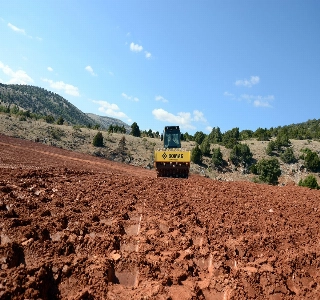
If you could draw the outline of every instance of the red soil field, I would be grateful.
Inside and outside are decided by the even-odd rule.
[[[217,181],[191,174],[188,179],[156,178],[155,170],[147,170],[53,147],[0,135],[0,299],[201,299],[320,299],[320,191],[294,186],[271,186],[246,182],[229,182]]]

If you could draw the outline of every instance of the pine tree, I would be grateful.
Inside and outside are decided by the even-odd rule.
[[[95,136],[93,140],[93,145],[96,147],[103,147],[103,136],[101,132],[98,132]]]

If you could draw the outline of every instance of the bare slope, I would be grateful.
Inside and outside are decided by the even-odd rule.
[[[274,187],[246,182],[221,182],[194,175],[187,179],[155,178],[154,172],[44,145],[0,135],[0,299],[215,299],[318,299],[320,292],[319,259],[320,251],[319,247],[320,191],[291,186]]]

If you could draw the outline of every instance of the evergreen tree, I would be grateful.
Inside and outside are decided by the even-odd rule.
[[[58,120],[57,121],[58,126],[59,125],[63,125],[64,123],[64,119],[60,116]]]
[[[202,155],[201,148],[200,150],[198,143],[195,148],[192,149],[191,154],[191,161],[197,164],[201,164],[202,162]]]
[[[318,154],[315,152],[314,152],[307,148],[307,149],[302,150],[305,152],[304,159],[306,167],[309,171],[316,172],[318,172],[320,168],[320,160]]]
[[[136,137],[140,137],[141,135],[141,133],[138,125],[135,121],[131,126],[131,132],[130,134]]]
[[[245,166],[249,165],[252,159],[253,155],[250,150],[249,146],[246,144],[238,144],[234,146],[230,153],[230,159],[235,166],[242,164]]]
[[[200,146],[201,151],[204,156],[210,156],[210,145],[209,140],[207,135],[202,142]]]
[[[101,132],[99,131],[95,136],[93,140],[93,145],[96,147],[103,147],[103,136]]]
[[[286,149],[280,156],[280,157],[284,163],[289,163],[287,164],[295,163],[297,160],[295,156],[294,157],[293,149],[291,148],[286,148]]]
[[[219,127],[215,128],[216,127],[212,128],[211,132],[208,136],[209,138],[209,142],[213,144],[217,144],[221,142],[222,140],[222,134]]]
[[[239,128],[232,128],[234,129],[225,132],[222,137],[222,144],[227,148],[231,149],[237,144],[240,139],[240,137]]]
[[[256,166],[257,168],[257,173],[259,174],[259,178],[260,180],[269,184],[277,184],[279,176],[281,175],[281,171],[279,162],[276,158],[273,158],[269,159],[262,159],[258,162]]]
[[[212,158],[212,162],[214,166],[214,167],[218,168],[223,167],[224,163],[222,154],[219,146],[218,148],[214,148],[213,151]]]
[[[197,131],[194,136],[194,138],[195,142],[199,144],[200,146],[201,144],[205,138],[207,136],[201,131]]]

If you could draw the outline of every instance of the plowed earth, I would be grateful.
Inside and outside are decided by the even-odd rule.
[[[0,135],[0,299],[218,299],[320,299],[320,232],[319,228],[320,212],[320,191],[294,186],[275,187],[245,182],[220,182],[193,175],[188,179],[156,178],[155,172],[60,149]]]

